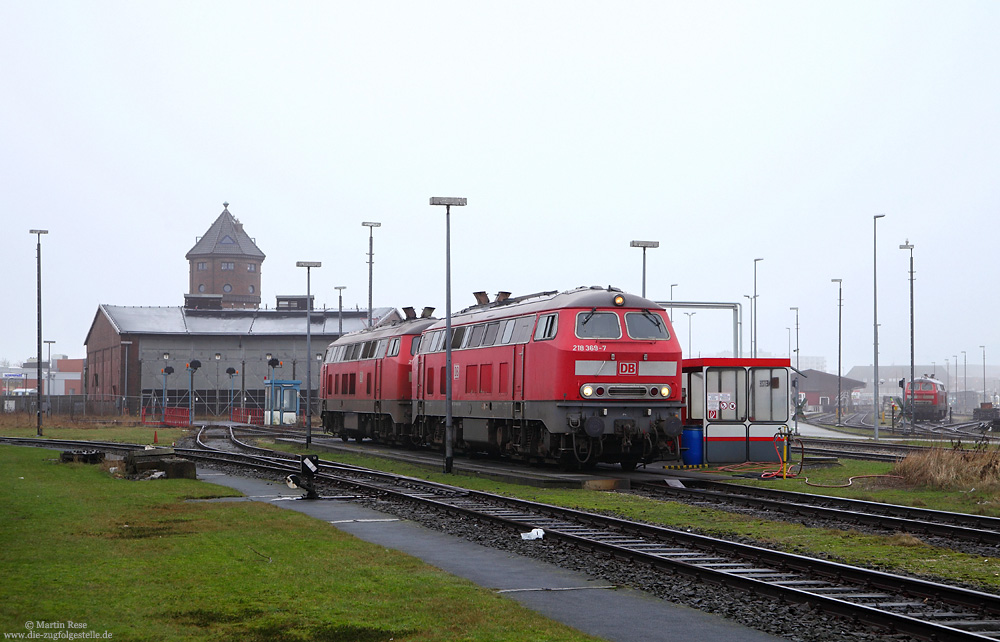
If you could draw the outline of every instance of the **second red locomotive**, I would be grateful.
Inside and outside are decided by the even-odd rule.
[[[346,335],[329,345],[322,371],[321,388],[323,428],[346,439],[369,437],[380,441],[417,445],[444,444],[447,377],[452,379],[452,409],[456,451],[487,452],[526,460],[556,462],[566,467],[588,467],[600,462],[620,463],[626,469],[659,459],[678,459],[677,437],[681,432],[681,352],[666,312],[654,302],[611,288],[595,287],[510,298],[503,293],[491,302],[478,293],[479,304],[452,315],[452,372],[445,368],[445,321],[407,315],[403,322]]]
[[[940,420],[946,418],[948,411],[947,390],[942,382],[926,375],[922,377],[916,377],[913,382],[905,384],[904,407],[909,409],[912,404],[912,420]]]

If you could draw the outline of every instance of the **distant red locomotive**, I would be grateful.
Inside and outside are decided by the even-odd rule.
[[[904,408],[909,408],[912,402],[912,416],[914,420],[939,420],[947,417],[948,409],[947,391],[942,381],[925,376],[915,378],[913,382],[906,384],[904,396]]]
[[[588,467],[600,462],[619,463],[628,470],[643,462],[678,458],[677,437],[681,432],[681,352],[666,312],[652,301],[609,288],[597,287],[485,301],[452,316],[452,372],[445,371],[445,320],[415,319],[342,337],[330,345],[323,368],[322,415],[325,429],[344,438],[370,438],[393,443],[440,445],[444,442],[447,377],[452,379],[452,406],[456,451],[497,453],[524,460],[557,462],[566,467]],[[408,371],[408,390],[402,372]]]

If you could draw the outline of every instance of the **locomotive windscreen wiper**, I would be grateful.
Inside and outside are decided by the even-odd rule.
[[[593,317],[596,312],[596,307],[594,307],[586,316],[581,323],[581,326],[586,325],[589,320]]]
[[[647,318],[651,319],[657,328],[662,328],[662,322],[659,316],[654,314],[648,309],[643,309],[643,313]]]

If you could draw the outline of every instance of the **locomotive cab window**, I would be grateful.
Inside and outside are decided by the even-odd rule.
[[[594,309],[590,311],[582,311],[577,313],[576,326],[576,336],[581,339],[618,339],[622,337],[621,327],[618,315],[614,312],[598,312]]]
[[[666,340],[670,338],[669,332],[665,323],[662,317],[656,313],[649,310],[644,310],[641,312],[626,312],[625,319],[627,331],[630,338],[638,340]]]
[[[539,319],[534,336],[535,341],[549,340],[555,338],[558,327],[558,313],[542,315]]]

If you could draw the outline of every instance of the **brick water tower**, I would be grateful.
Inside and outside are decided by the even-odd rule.
[[[189,292],[186,296],[186,308],[260,308],[261,265],[266,256],[244,230],[242,224],[228,210],[228,203],[223,203],[224,210],[206,232],[186,255],[190,269]]]

